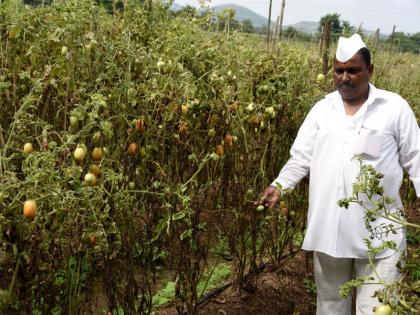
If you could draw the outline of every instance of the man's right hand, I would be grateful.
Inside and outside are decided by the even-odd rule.
[[[281,195],[281,191],[277,188],[271,185],[264,190],[264,191],[261,197],[260,202],[259,204],[263,204],[263,205],[268,207],[272,209],[279,199]]]

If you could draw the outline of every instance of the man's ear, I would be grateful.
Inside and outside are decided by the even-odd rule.
[[[371,63],[368,67],[368,71],[370,76],[372,76],[374,69],[373,63],[372,65]]]

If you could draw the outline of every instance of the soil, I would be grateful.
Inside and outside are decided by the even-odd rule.
[[[198,314],[203,315],[246,315],[250,314],[273,315],[304,315],[315,314],[315,295],[308,283],[314,283],[311,259],[312,253],[302,251],[292,259],[287,262],[281,270],[275,271],[269,266],[255,278],[253,290],[240,289],[237,285],[230,286],[219,294],[213,297],[199,306]],[[168,306],[157,311],[156,314],[163,315],[176,315],[178,314],[174,306]]]

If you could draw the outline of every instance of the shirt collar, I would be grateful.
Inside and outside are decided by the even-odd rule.
[[[381,95],[381,90],[377,89],[372,83],[369,83],[369,93],[368,98],[365,102],[360,109],[369,107],[371,105],[378,99],[383,98],[382,93]],[[324,97],[333,101],[333,106],[340,109],[343,109],[343,102],[341,96],[338,91],[338,90],[335,91],[327,95]]]

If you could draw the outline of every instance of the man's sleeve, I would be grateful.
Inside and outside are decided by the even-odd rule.
[[[415,116],[413,112],[406,101],[403,101],[403,105],[399,116],[398,125],[397,141],[400,154],[399,159],[400,164],[409,175],[411,180],[413,183],[418,197],[420,197],[420,130]]]
[[[280,184],[283,190],[286,189],[293,189],[300,180],[306,176],[309,172],[312,158],[313,148],[319,128],[319,103],[314,106],[305,119],[299,130],[293,145],[290,151],[291,157],[281,170],[278,176],[271,185],[276,186],[276,184]]]

